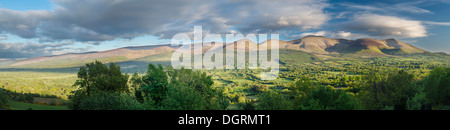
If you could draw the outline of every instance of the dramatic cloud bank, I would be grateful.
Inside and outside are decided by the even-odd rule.
[[[323,12],[323,8],[329,6],[324,1],[308,0],[287,0],[282,2],[266,0],[257,0],[243,1],[235,0],[215,2],[208,2],[201,0],[188,1],[182,0],[153,1],[131,0],[53,0],[55,6],[53,10],[27,11],[17,11],[6,9],[0,9],[0,26],[1,32],[13,34],[25,38],[38,38],[43,42],[63,40],[72,40],[84,42],[95,41],[106,41],[121,38],[127,39],[145,35],[154,35],[163,38],[170,38],[177,33],[192,31],[193,25],[203,26],[206,31],[212,33],[228,33],[232,31],[239,31],[244,33],[257,32],[263,33],[274,32],[285,29],[290,30],[301,30],[318,28],[329,20],[329,16]]]

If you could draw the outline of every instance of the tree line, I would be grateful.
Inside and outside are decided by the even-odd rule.
[[[363,81],[354,87],[350,87],[345,89],[334,89],[330,86],[321,86],[310,81],[308,77],[303,77],[297,80],[288,87],[289,91],[281,93],[282,92],[267,91],[260,95],[257,103],[249,103],[257,107],[248,107],[261,110],[450,110],[450,68],[437,67],[432,70],[429,75],[421,80],[415,81],[413,75],[403,70],[388,72],[381,70],[372,70],[368,75],[364,76]]]
[[[140,76],[136,73],[131,76],[120,73],[120,67],[113,63],[108,66],[98,61],[96,61],[80,68],[78,74],[78,78],[74,85],[80,87],[69,98],[70,102],[68,107],[74,110],[224,110],[228,106],[228,102],[221,90],[211,87],[214,83],[210,76],[203,72],[186,69],[177,70],[170,67],[163,68],[161,64],[157,66],[149,64],[146,75]]]

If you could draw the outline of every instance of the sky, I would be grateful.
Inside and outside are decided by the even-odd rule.
[[[32,57],[108,50],[122,47],[164,44],[169,44],[174,35],[180,33],[192,34],[194,26],[202,26],[203,33],[229,34],[233,33],[251,34],[280,34],[280,40],[294,40],[310,35],[318,35],[333,38],[343,38],[348,39],[371,38],[380,39],[395,38],[432,52],[443,52],[450,53],[450,0],[307,0],[244,0],[143,0],[0,0],[0,58],[28,58]]]

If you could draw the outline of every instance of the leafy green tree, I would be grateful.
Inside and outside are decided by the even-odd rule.
[[[423,80],[419,81],[418,81],[412,84],[412,86],[415,90],[416,93],[415,94],[412,98],[408,99],[406,103],[406,110],[431,110],[432,108],[432,106],[428,99],[427,100],[426,95],[424,91],[424,87]]]
[[[264,92],[258,96],[258,104],[256,108],[256,110],[291,110],[292,108],[292,103],[284,96],[278,93],[270,91],[265,91],[267,92]]]
[[[294,82],[290,87],[290,93],[291,91],[290,99],[293,99],[292,105],[292,109],[301,110],[356,110],[361,109],[361,103],[354,95],[343,90],[336,90],[329,86],[324,87],[312,82],[309,78],[305,77],[301,77]],[[276,97],[276,99],[282,102],[284,101]]]
[[[227,108],[229,104],[228,97],[224,94],[222,89],[218,89],[211,87],[214,83],[210,76],[209,76],[204,72],[191,70],[182,68],[178,70],[176,70],[171,67],[167,67],[164,69],[161,65],[155,66],[150,64],[146,75],[142,79],[143,83],[141,86],[141,90],[145,99],[144,103],[146,107],[150,107],[150,109],[177,110],[223,110]]]
[[[255,105],[254,101],[250,100],[245,100],[245,101],[238,104],[238,107],[242,110],[255,110],[256,108],[255,109]]]
[[[140,86],[143,84],[142,77],[139,76],[138,73],[134,73],[131,77],[129,83],[131,84],[130,88],[134,91],[138,91],[136,90],[140,89]]]
[[[219,105],[218,109],[223,110],[227,109],[230,104],[230,101],[226,93],[225,93],[223,88],[221,89],[217,89],[217,87],[215,91],[216,95],[214,96],[216,101],[216,103],[217,101]]]
[[[167,71],[168,75],[170,75],[170,81],[168,89],[168,94],[165,100],[163,105],[165,109],[200,110],[222,110],[227,108],[229,103],[226,97],[221,90],[213,88],[212,86],[214,83],[210,76],[208,76],[205,72],[195,71],[188,69],[180,68],[182,69],[176,70],[169,67]]]
[[[151,98],[154,102],[155,100],[156,105],[159,105],[165,97],[168,91],[167,89],[168,81],[168,76],[164,70],[164,68],[159,63],[158,67],[154,66],[153,64],[149,64],[149,66],[146,74],[142,78],[142,87],[141,85],[142,94],[146,97]]]
[[[341,90],[335,90],[338,96],[336,97],[338,97],[334,102],[333,104],[334,106],[333,110],[358,110],[362,109],[362,106],[360,101],[353,95],[345,91]]]
[[[408,99],[412,98],[415,94],[415,88],[413,88],[414,76],[410,74],[403,70],[399,70],[397,74],[391,74],[388,78],[387,82],[388,86],[386,89],[387,102],[391,102],[385,104],[391,104],[389,105],[394,106],[394,109],[399,110],[405,110],[406,108],[406,103]]]
[[[34,101],[34,96],[31,94],[23,94],[24,98],[24,101],[29,103],[33,103]]]
[[[318,87],[314,89],[313,89],[311,93],[309,94],[307,98],[302,104],[301,109],[304,110],[356,110],[361,109],[359,100],[357,99],[353,96],[343,90],[335,90],[329,87]]]
[[[367,83],[363,86],[363,90],[359,93],[359,97],[361,101],[362,101],[366,108],[367,109],[371,110],[372,109],[380,109],[384,108],[384,107],[381,102],[383,102],[382,90],[386,87],[383,81],[386,81],[387,76],[383,75],[385,74],[377,73],[377,71],[376,70],[372,70],[365,78],[366,82],[364,83]]]
[[[80,90],[84,91],[89,95],[94,91],[98,91],[119,92],[129,92],[128,86],[127,81],[128,83],[128,77],[130,77],[126,74],[122,74],[120,70],[120,66],[115,65],[117,64],[111,63],[110,62],[109,67],[101,62],[100,61],[96,61],[91,63],[86,64],[86,66],[80,67],[80,69],[78,73],[78,78],[75,83],[74,86],[79,86]]]
[[[129,81],[131,85],[130,88],[131,86],[131,88],[134,92],[135,96],[138,101],[142,103],[144,102],[144,97],[141,89],[142,83],[143,85],[142,77],[141,77],[136,73],[134,73],[130,79],[130,81]]]
[[[0,108],[7,106],[11,99],[7,91],[6,91],[2,89],[0,89]]]
[[[96,92],[87,97],[82,99],[81,103],[79,105],[79,110],[140,110],[144,109],[143,105],[138,102],[134,96],[127,93],[123,93],[113,92],[114,93],[108,92]]]
[[[110,104],[107,100],[101,100],[95,101],[95,98],[103,98],[100,96],[103,96],[111,98],[120,97],[119,95],[123,93],[128,94],[129,92],[128,84],[127,84],[129,75],[125,74],[121,74],[120,67],[110,62],[109,67],[99,61],[94,61],[96,62],[89,63],[85,66],[81,67],[78,73],[78,78],[73,86],[79,86],[78,90],[74,91],[73,95],[69,96],[70,102],[68,106],[72,109],[77,110],[94,109],[94,107],[97,107]],[[108,94],[118,94],[112,96]],[[107,109],[105,108],[98,108],[101,109]],[[126,103],[121,105],[127,105]],[[87,105],[92,105],[91,107]]]
[[[293,109],[301,109],[302,104],[306,99],[308,95],[312,90],[313,88],[317,86],[318,85],[314,83],[307,77],[301,77],[289,86],[291,92],[289,98],[293,100]]]
[[[319,103],[320,101],[315,99],[311,99],[306,101],[305,101],[304,105],[302,105],[300,109],[303,110],[325,110],[325,107]]]
[[[195,90],[195,88],[191,86],[183,84],[183,83],[175,81],[175,82],[171,83],[168,87],[169,88],[168,95],[162,102],[162,109],[169,110],[207,110],[206,105],[207,107],[207,103],[205,98],[202,94]]]
[[[440,107],[445,106],[450,106],[450,67],[446,68],[439,67],[434,69],[433,69],[428,76],[423,79],[424,85],[425,86],[424,90],[426,97],[430,102],[434,106]]]
[[[409,110],[430,110],[429,103],[429,102],[426,97],[426,94],[424,92],[420,92],[416,94],[412,99],[408,100],[406,106],[408,111]]]
[[[309,93],[316,84],[311,81],[308,77],[302,77],[298,79],[291,85],[291,91],[294,92],[293,95],[307,95],[307,93]]]
[[[379,110],[383,109],[387,106],[393,107],[396,110],[402,110],[406,109],[406,102],[410,99],[416,94],[415,89],[411,86],[414,80],[414,76],[410,74],[403,70],[397,71],[393,73],[380,72],[379,70],[372,70],[366,77],[366,83],[363,87],[363,91],[359,93],[361,101],[363,101],[366,109],[371,109]]]

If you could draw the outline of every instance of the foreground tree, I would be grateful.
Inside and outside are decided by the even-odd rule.
[[[373,110],[380,110],[386,108],[393,108],[396,110],[406,110],[406,104],[408,100],[415,96],[416,90],[412,85],[414,76],[410,74],[403,70],[398,71],[393,73],[385,72],[380,72],[376,70],[372,70],[366,77],[366,83],[363,87],[361,92],[359,93],[361,101],[363,101],[366,109]]]
[[[443,68],[439,67],[434,69],[433,69],[427,77],[423,79],[424,85],[424,90],[426,97],[430,102],[432,105],[436,107],[436,109],[449,109],[450,103],[450,68]]]
[[[86,66],[80,67],[78,74],[78,78],[74,85],[80,88],[72,93],[74,94],[69,97],[70,101],[69,108],[76,110],[121,110],[126,109],[134,105],[140,105],[138,104],[129,104],[134,102],[128,102],[129,97],[125,96],[129,94],[128,81],[128,74],[121,74],[120,67],[111,62],[108,66],[98,61],[86,64]],[[134,96],[130,96],[134,99]]]
[[[307,97],[302,103],[299,109],[304,110],[356,110],[361,109],[360,101],[352,95],[349,93],[343,90],[336,90],[330,87],[324,87],[320,86],[320,87],[313,88],[311,92]]]
[[[138,102],[134,96],[127,93],[118,93],[100,92],[96,92],[85,98],[83,98],[79,106],[80,111],[81,110],[142,110],[144,109],[143,105]]]
[[[10,98],[8,94],[8,92],[3,89],[0,88],[0,109],[7,106],[11,99]]]
[[[299,77],[295,82],[290,85],[290,94],[289,98],[293,100],[293,109],[301,109],[302,105],[303,101],[304,103],[307,98],[307,97],[310,93],[314,87],[317,87],[317,84],[313,83],[308,77]]]
[[[418,81],[420,82],[416,82],[413,86],[416,90],[417,94],[416,92],[415,96],[408,100],[406,104],[406,109],[409,110],[431,110],[432,108],[432,106],[430,102],[426,97],[426,95],[424,91],[424,88],[423,81]]]
[[[149,64],[149,66],[147,72],[142,78],[142,80],[141,91],[144,96],[148,98],[144,100],[153,100],[158,105],[160,105],[161,101],[165,98],[168,91],[167,89],[168,81],[168,76],[164,70],[164,68],[159,63],[158,67],[154,66],[153,64]]]
[[[284,96],[278,93],[270,91],[266,91],[259,95],[258,101],[258,105],[256,106],[256,110],[291,110],[292,108],[292,103]]]
[[[164,100],[162,106],[163,104],[164,109],[177,110],[225,110],[228,106],[228,101],[221,90],[211,87],[214,83],[210,76],[203,72],[190,70],[191,69],[184,69],[176,70],[168,66],[167,72],[170,77],[170,83],[168,86],[168,91],[167,96]]]
[[[141,87],[143,84],[142,77],[141,77],[136,73],[134,73],[130,79],[129,83],[131,84],[130,88],[133,92],[137,100],[141,103],[143,103],[145,99],[144,98],[142,92]]]
[[[206,73],[183,68],[178,70],[168,67],[165,68],[160,65],[157,67],[150,63],[147,73],[142,78],[142,84],[139,90],[143,94],[135,94],[138,99],[141,95],[143,100],[142,102],[147,109],[179,110],[222,110],[228,107],[229,102],[221,89],[217,89],[212,87],[214,83],[210,76],[206,75]]]
[[[129,76],[126,74],[122,74],[120,68],[120,67],[113,63],[109,63],[109,67],[101,62],[100,61],[96,61],[91,63],[86,64],[86,66],[80,67],[78,74],[77,73],[78,78],[75,83],[74,86],[79,86],[81,91],[85,91],[88,95],[93,92],[95,91],[118,92],[129,92],[128,85],[127,86],[128,78]]]

